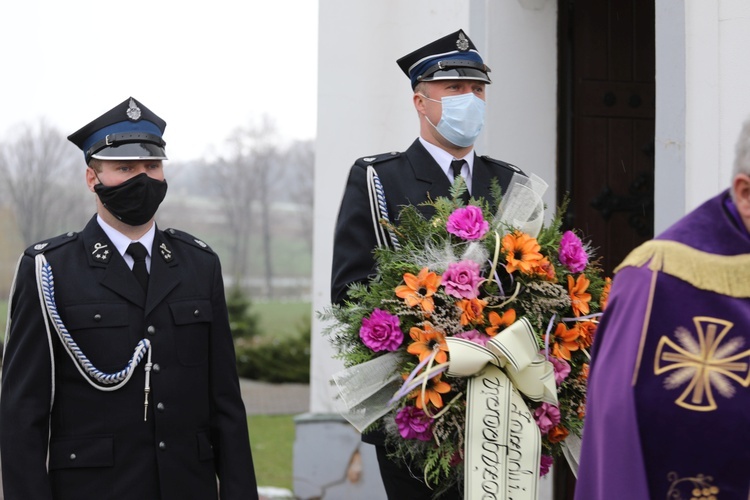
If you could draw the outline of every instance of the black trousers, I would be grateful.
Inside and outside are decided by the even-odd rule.
[[[439,497],[434,497],[435,492],[426,485],[421,478],[413,476],[409,470],[404,466],[389,459],[387,453],[385,446],[379,445],[375,445],[382,480],[389,500],[430,500],[434,498],[441,500],[463,500],[463,494],[456,486]]]

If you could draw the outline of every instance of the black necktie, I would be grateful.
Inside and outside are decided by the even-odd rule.
[[[456,178],[456,177],[460,176],[463,165],[467,162],[464,160],[453,160],[452,162],[451,160],[450,168],[453,173],[454,182]]]
[[[462,160],[455,160],[451,161],[450,168],[453,174],[454,182],[457,178],[461,176],[461,171],[463,167],[467,160],[460,159]],[[468,186],[466,186],[466,190],[462,194],[460,198],[466,203],[470,202],[469,201],[470,195],[468,190]]]
[[[134,275],[145,292],[147,290],[149,275],[146,266],[147,249],[140,243],[136,242],[130,244],[126,252],[134,259],[133,271]]]

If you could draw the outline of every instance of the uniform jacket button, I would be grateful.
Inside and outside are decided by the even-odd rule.
[[[152,370],[153,372],[157,372],[157,374],[160,370],[160,365],[156,363],[154,365],[153,363]]]
[[[100,314],[99,315],[98,313],[94,315],[94,321],[97,322],[101,321],[102,318]]]
[[[151,335],[155,335],[156,333],[156,328],[152,325],[147,328],[147,333]]]
[[[70,455],[70,459],[71,461],[76,460],[77,457],[75,453],[71,453]]]
[[[160,441],[158,445],[159,449],[162,450],[166,450],[166,443],[164,441]]]
[[[200,311],[197,309],[196,309],[193,314],[196,317],[200,316]]]
[[[157,405],[157,410],[161,412],[163,412],[165,409],[165,405],[161,402],[160,401]]]

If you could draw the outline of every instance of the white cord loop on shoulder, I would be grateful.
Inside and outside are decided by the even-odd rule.
[[[396,250],[400,249],[400,245],[396,236],[392,229],[381,223],[383,221],[388,224],[390,223],[384,191],[378,175],[370,164],[367,168],[367,181],[368,193],[374,230],[378,247],[381,248],[391,245]]]

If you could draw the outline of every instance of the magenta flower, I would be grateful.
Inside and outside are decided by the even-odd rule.
[[[555,406],[548,403],[542,403],[534,412],[534,417],[539,428],[542,434],[545,435],[561,421],[561,415],[559,409]]]
[[[482,346],[486,346],[487,342],[492,338],[490,336],[482,333],[474,329],[469,331],[457,333],[453,338],[460,338],[474,342]]]
[[[547,359],[552,363],[554,371],[554,377],[557,385],[560,385],[571,372],[571,368],[569,364],[563,359],[559,358],[556,356],[551,356]]]
[[[415,439],[423,441],[430,441],[432,438],[432,419],[425,414],[422,410],[412,406],[404,406],[397,414],[395,418],[401,436],[406,439]]]
[[[395,351],[400,347],[404,339],[404,335],[400,328],[399,318],[386,311],[377,308],[374,309],[369,318],[363,319],[359,334],[364,344],[369,348],[376,352],[381,351]]]
[[[442,276],[442,283],[447,294],[457,298],[472,299],[477,297],[479,292],[479,285],[482,279],[480,276],[480,266],[475,262],[468,260],[450,264]]]
[[[571,231],[566,231],[563,235],[560,243],[559,256],[560,262],[568,268],[571,272],[576,273],[582,272],[585,268],[588,262],[588,256],[579,237]]]
[[[473,204],[466,207],[456,209],[449,217],[447,223],[447,231],[452,234],[466,240],[476,240],[482,238],[489,229],[489,223],[484,220],[481,209]]]
[[[554,460],[552,456],[546,455],[541,455],[540,464],[540,477],[542,477],[549,473],[550,469],[553,464]]]

